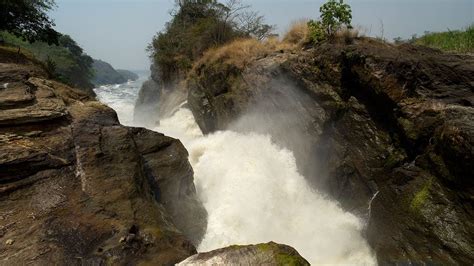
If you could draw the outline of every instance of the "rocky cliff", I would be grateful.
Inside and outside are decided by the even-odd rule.
[[[155,126],[163,118],[168,117],[178,109],[180,104],[187,100],[187,89],[183,77],[170,82],[163,82],[163,81],[156,66],[153,63],[150,68],[150,72],[151,74],[148,80],[144,82],[139,92],[138,98],[135,105],[134,112],[134,121],[140,124],[150,126]]]
[[[187,159],[188,153],[179,141],[141,128],[130,128],[120,125],[115,112],[82,92],[48,79],[44,69],[21,56],[0,50],[0,265],[45,265],[49,264],[68,265],[133,265],[144,263],[159,265],[168,265],[176,263],[196,253],[194,245],[200,240],[206,227],[206,212],[200,203],[196,200],[192,169]]]
[[[337,41],[291,52],[279,51],[258,58],[249,65],[241,68],[226,63],[226,58],[200,62],[190,76],[188,102],[201,129],[206,133],[224,129],[260,131],[271,134],[277,142],[292,149],[298,160],[300,169],[311,183],[339,201],[344,208],[367,220],[367,237],[381,264],[402,263],[469,264],[474,260],[473,186],[474,166],[474,56],[449,54],[432,49],[408,45],[396,46],[369,39],[356,39],[347,43]]]

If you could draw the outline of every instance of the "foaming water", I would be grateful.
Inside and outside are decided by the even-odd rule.
[[[293,246],[307,259],[313,264],[345,264],[372,265],[376,264],[373,254],[361,234],[363,225],[359,219],[351,214],[343,211],[337,204],[325,198],[319,193],[311,190],[303,177],[298,172],[293,153],[274,144],[270,136],[253,133],[244,134],[231,131],[224,131],[203,137],[189,109],[182,108],[171,117],[163,120],[155,130],[174,137],[180,138],[190,153],[190,161],[195,172],[195,182],[198,194],[209,214],[207,232],[198,250],[203,252],[235,244],[252,244],[273,241]]]
[[[133,115],[135,103],[138,96],[139,91],[143,83],[147,79],[147,75],[144,73],[140,73],[139,78],[135,81],[129,81],[126,83],[120,84],[104,85],[94,89],[95,94],[96,93],[98,100],[112,108],[116,111],[119,118],[120,123],[124,125],[131,126],[138,126],[134,123],[134,119]]]

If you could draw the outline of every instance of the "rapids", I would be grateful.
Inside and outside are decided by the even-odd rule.
[[[203,252],[231,245],[252,244],[273,241],[292,246],[312,264],[342,264],[373,265],[377,262],[362,234],[364,223],[355,216],[342,210],[337,203],[328,199],[321,193],[312,190],[298,171],[292,151],[280,147],[272,141],[272,136],[254,133],[240,133],[232,131],[222,131],[203,136],[190,110],[182,107],[171,116],[160,121],[159,126],[151,129],[179,139],[183,142],[190,155],[190,161],[195,173],[195,183],[198,195],[209,215],[207,231],[197,251]],[[128,125],[141,126],[133,124],[133,108],[130,104],[135,101],[138,88],[121,91],[121,87],[103,86],[95,90],[100,100],[116,110],[121,122]]]

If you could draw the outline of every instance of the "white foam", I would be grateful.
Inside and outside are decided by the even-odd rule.
[[[119,118],[120,123],[124,125],[131,126],[137,126],[134,122],[134,115],[133,117],[135,103],[140,89],[142,84],[146,78],[145,76],[141,76],[138,80],[121,84],[107,85],[103,85],[99,87],[94,89],[94,90],[97,95],[98,100],[102,102],[115,110]]]
[[[171,117],[162,121],[156,130],[181,139],[190,153],[190,161],[195,172],[195,182],[198,194],[209,214],[207,232],[198,249],[203,252],[235,244],[252,244],[271,241],[287,244],[294,247],[313,264],[341,264],[374,265],[376,261],[361,233],[363,225],[359,219],[351,214],[343,211],[336,203],[324,198],[321,194],[311,190],[303,177],[298,172],[293,154],[288,150],[280,148],[272,142],[270,136],[255,134],[245,134],[228,131],[220,132],[206,136],[202,136],[189,110],[182,108]]]

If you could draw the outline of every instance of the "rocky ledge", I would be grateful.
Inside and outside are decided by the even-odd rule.
[[[474,185],[474,56],[449,54],[437,50],[409,45],[396,46],[365,38],[345,41],[336,41],[292,52],[280,51],[256,59],[243,69],[227,64],[225,58],[211,62],[201,61],[189,79],[189,104],[200,127],[206,133],[224,129],[263,131],[272,135],[276,141],[296,152],[300,169],[318,189],[322,189],[340,202],[343,207],[367,220],[367,237],[382,265],[393,263],[471,264],[474,259]]]
[[[195,197],[192,169],[187,159],[188,155],[180,141],[140,128],[130,128],[120,125],[115,112],[80,91],[48,79],[47,74],[41,67],[20,55],[9,55],[2,51],[0,71],[0,265],[45,265],[49,264],[72,265],[134,264],[145,263],[160,265],[174,264],[196,253],[194,245],[200,240],[206,227],[206,211]]]

